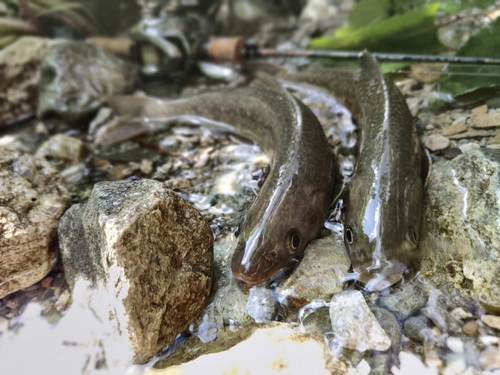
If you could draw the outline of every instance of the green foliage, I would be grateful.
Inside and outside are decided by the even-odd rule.
[[[319,49],[359,50],[368,49],[372,51],[395,52],[422,53],[433,53],[441,51],[444,47],[440,43],[437,37],[437,30],[434,26],[434,18],[440,4],[433,4],[407,13],[380,20],[368,26],[353,30],[348,33],[344,31],[331,37],[324,37],[315,39],[309,44],[308,48]]]
[[[451,94],[455,97],[461,95],[467,94],[480,88],[500,86],[500,66],[486,65],[474,64],[476,65],[449,65],[439,82],[439,87],[440,91]],[[457,53],[457,55],[464,56],[479,56],[500,58],[500,50],[498,47],[500,44],[500,19],[499,17],[470,38],[465,44]]]

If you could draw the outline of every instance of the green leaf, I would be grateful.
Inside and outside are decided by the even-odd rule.
[[[463,10],[473,8],[479,8],[484,9],[494,4],[495,0],[439,0],[440,6],[440,10],[449,13],[456,13]],[[398,0],[393,3],[393,7],[392,11],[395,13],[404,13],[419,7],[431,4],[435,2],[435,0]]]
[[[380,21],[347,34],[318,38],[311,41],[307,48],[319,49],[358,50],[368,49],[372,51],[387,52],[428,53],[434,53],[440,51],[444,48],[439,42],[437,35],[437,31],[434,25],[434,18],[440,4],[432,4],[432,5],[418,9],[412,12],[394,16]]]
[[[454,97],[468,93],[480,88],[500,86],[500,66],[488,65],[451,65],[450,63],[439,81],[439,91],[452,94]],[[464,56],[500,57],[500,50],[498,47],[500,44],[500,18],[497,18],[470,38],[458,52],[457,50],[457,55]]]
[[[365,27],[384,19],[389,17],[389,11],[391,4],[391,0],[361,0],[350,12],[348,16],[348,28],[352,31]]]

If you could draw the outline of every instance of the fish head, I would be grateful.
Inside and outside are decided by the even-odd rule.
[[[348,217],[344,226],[344,241],[350,256],[353,268],[358,280],[366,285],[366,291],[379,291],[388,287],[401,280],[409,265],[418,255],[418,250],[422,205],[423,187],[419,176],[400,181],[400,190],[399,199],[393,197],[386,200],[380,199],[375,210],[370,209],[370,203],[365,204],[361,209],[353,210],[356,215]]]
[[[309,242],[317,237],[323,225],[327,209],[331,199],[331,192],[326,189],[322,192],[316,192],[306,195],[304,191],[297,192],[293,185],[284,185],[281,197],[276,200],[276,204],[267,205],[265,210],[258,210],[260,205],[258,201],[262,196],[258,196],[241,227],[242,229],[231,263],[232,272],[235,278],[249,285],[256,285],[276,278],[299,263]],[[309,196],[307,200],[304,196]]]

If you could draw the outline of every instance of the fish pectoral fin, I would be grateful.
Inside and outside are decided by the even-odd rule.
[[[420,176],[424,186],[425,188],[426,183],[431,171],[432,165],[432,159],[429,151],[420,145],[421,157]]]

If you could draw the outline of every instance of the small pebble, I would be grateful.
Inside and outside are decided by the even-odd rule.
[[[487,346],[492,345],[497,345],[500,340],[500,338],[499,337],[486,335],[487,336],[483,336],[479,337],[479,339],[483,345]]]
[[[470,321],[466,323],[465,323],[462,329],[463,329],[463,332],[468,335],[472,335],[476,334],[478,327],[477,323],[474,321]]]
[[[446,148],[450,145],[450,140],[446,137],[440,134],[430,134],[424,141],[424,146],[427,148],[431,151],[435,151],[442,150]]]
[[[465,319],[471,316],[470,315],[470,314],[460,307],[456,307],[451,313],[455,318],[460,319]]]
[[[487,105],[482,105],[478,107],[477,107],[472,110],[472,114],[474,115],[478,115],[487,114]]]
[[[454,121],[452,124],[446,127],[442,130],[442,135],[447,136],[448,136],[464,132],[468,129],[467,128],[465,122],[465,118],[458,119],[460,120],[463,119],[463,121],[461,122]]]
[[[456,337],[449,337],[446,339],[446,343],[449,349],[455,353],[462,353],[464,350],[464,344],[460,338]]]
[[[497,134],[497,135],[490,140],[490,145],[493,144],[500,144],[500,133]]]
[[[471,142],[459,146],[459,149],[464,153],[470,150],[474,149],[478,149],[480,148],[479,144],[472,142]]]
[[[153,170],[153,163],[151,160],[147,159],[143,159],[141,162],[140,167],[141,172],[147,175],[151,173]]]
[[[50,276],[46,276],[41,282],[42,287],[46,289],[50,288],[54,283],[54,277]]]
[[[487,114],[471,115],[471,126],[475,128],[487,128],[496,127],[500,126],[500,113],[494,113],[492,114]]]
[[[425,129],[428,130],[433,130],[435,128],[434,125],[430,124],[428,124]]]
[[[481,367],[485,370],[495,370],[500,368],[500,350],[499,348],[491,347],[487,347],[486,349],[482,351],[480,361]]]
[[[481,317],[481,321],[490,327],[495,329],[500,330],[500,316],[488,315],[484,315]]]
[[[448,160],[451,160],[458,156],[462,154],[462,152],[459,148],[453,147],[451,148],[449,148],[442,150],[442,156]]]

